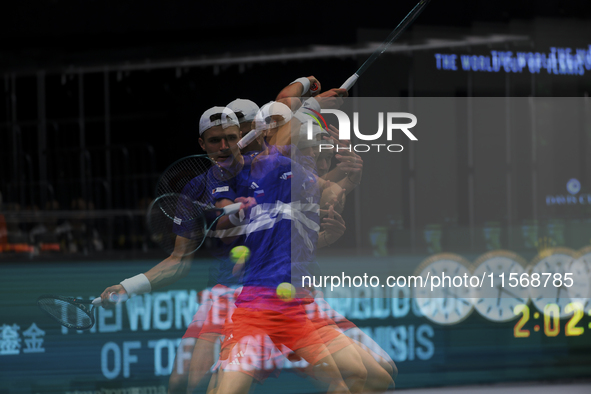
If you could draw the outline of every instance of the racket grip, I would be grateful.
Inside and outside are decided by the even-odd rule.
[[[239,149],[243,149],[253,141],[261,134],[263,130],[261,129],[259,130],[253,130],[243,137],[237,144],[239,148]]]
[[[126,301],[128,297],[126,295],[118,296],[117,294],[113,293],[109,295],[109,300],[113,302],[124,301]],[[96,306],[100,306],[102,303],[102,301],[101,297],[96,297],[92,302],[92,304]]]
[[[346,80],[340,88],[342,89],[346,89],[348,91],[356,82],[359,77],[356,73],[354,74]]]
[[[240,211],[242,204],[243,203],[235,203],[224,207],[224,213],[225,215],[229,215],[234,214]]]

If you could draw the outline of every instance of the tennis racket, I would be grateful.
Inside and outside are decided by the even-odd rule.
[[[243,149],[256,139],[258,136],[262,134],[263,130],[264,129],[254,129],[256,130],[252,130],[238,141],[237,145],[238,145],[239,149]]]
[[[385,40],[379,48],[375,50],[372,54],[352,76],[348,78],[340,88],[348,90],[354,85],[357,80],[373,63],[412,23],[419,15],[431,0],[421,0],[409,13],[390,34]]]
[[[242,150],[262,134],[268,128],[264,127],[257,126],[256,128],[252,130],[238,141],[237,146],[238,146],[240,150]]]
[[[94,312],[94,308],[101,305],[101,298],[98,297],[91,301],[83,299],[56,295],[45,294],[38,297],[37,302],[39,308],[59,323],[65,327],[80,330],[90,329],[95,323]],[[119,297],[115,294],[111,294],[110,299],[115,302],[124,299]]]
[[[202,192],[211,189],[208,187],[221,182],[226,182],[236,176],[242,168],[239,162],[231,156],[226,158],[222,161],[215,161],[216,155],[201,154],[189,156],[179,159],[168,167],[160,177],[157,183],[155,196],[157,197],[172,193],[181,193],[188,194],[184,189],[189,186],[193,187],[192,194],[194,194],[197,187]]]
[[[203,245],[208,233],[222,216],[236,213],[240,211],[241,203],[231,204],[223,208],[217,208],[212,204],[207,204],[191,199],[186,194],[172,193],[167,193],[154,200],[150,206],[147,215],[147,224],[151,239],[165,251],[170,254],[185,256],[193,253]],[[177,239],[180,235],[183,239],[184,244],[182,249],[176,249]]]

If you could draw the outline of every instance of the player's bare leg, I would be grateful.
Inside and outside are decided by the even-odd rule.
[[[329,384],[328,393],[361,393],[365,384],[366,376],[366,372],[361,359],[352,346],[350,345],[332,354],[329,354],[314,365],[309,367],[308,371],[315,371],[313,374],[315,378]],[[303,357],[310,352],[305,348],[295,352],[296,356]],[[329,353],[328,349],[324,346],[322,351]]]
[[[223,375],[223,371],[219,368],[217,371],[213,373],[210,379],[207,390],[206,389],[206,394],[213,394],[217,393],[218,386],[220,381],[221,381],[221,376]]]
[[[193,338],[183,338],[177,350],[171,375],[169,379],[168,394],[184,394],[186,393],[189,374],[190,364],[196,340]]]
[[[362,359],[352,344],[337,351],[321,360],[316,366],[312,366],[307,369],[308,374],[312,375],[316,379],[330,384],[329,393],[334,392],[338,392],[340,380],[344,383],[350,393],[362,393],[367,379],[367,372]],[[336,373],[333,369],[336,368]]]
[[[367,377],[363,391],[364,394],[375,393],[384,393],[389,387],[394,385],[394,382],[390,373],[379,364],[372,355],[363,349],[356,343],[351,346],[353,346],[361,358],[364,367],[367,372]]]
[[[395,380],[398,374],[398,370],[395,363],[387,353],[370,337],[357,327],[346,330],[345,335],[352,339],[362,349],[374,358],[379,365]]]
[[[214,343],[201,339],[197,339],[193,352],[193,356],[190,361],[188,377],[188,382],[186,388],[186,394],[192,394],[195,389],[206,375],[208,374],[214,362],[213,355],[214,347]]]

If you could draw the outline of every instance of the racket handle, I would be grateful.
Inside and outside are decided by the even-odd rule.
[[[123,301],[127,300],[128,297],[126,295],[118,296],[117,294],[113,293],[111,293],[109,297],[109,300],[113,302]],[[97,297],[92,301],[92,305],[99,306],[102,304],[102,300],[101,297]]]
[[[359,77],[356,73],[354,74],[346,80],[340,88],[342,89],[346,89],[348,91],[356,82]]]
[[[263,129],[259,129],[261,130],[253,130],[244,136],[237,144],[239,148],[239,149],[243,149],[253,141],[262,133]]]
[[[236,203],[232,204],[225,206],[223,210],[225,215],[229,215],[234,214],[240,211],[242,204],[243,203]]]

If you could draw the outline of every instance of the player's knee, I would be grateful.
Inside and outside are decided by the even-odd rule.
[[[392,367],[392,373],[391,371],[390,375],[394,381],[395,380],[398,374],[398,370],[396,365],[392,360],[392,362],[387,364]]]
[[[361,368],[357,369],[354,373],[353,378],[354,380],[360,387],[365,386],[368,378],[368,374],[366,368],[362,366]]]
[[[384,360],[383,360],[379,362],[379,365],[387,372],[389,376],[391,376],[393,380],[395,380],[398,374],[398,370],[394,362],[388,362]]]
[[[393,376],[394,372],[394,369],[392,365],[386,362],[379,362],[379,365],[391,376]]]
[[[365,367],[362,367],[355,372],[355,379],[359,382],[363,382],[365,383],[367,381],[368,375],[367,371]]]
[[[394,385],[394,382],[390,374],[385,369],[379,368],[379,370],[373,372],[366,382],[366,388],[370,389],[371,391],[377,393],[385,392],[390,387]]]
[[[361,362],[359,363],[355,363],[354,367],[350,368],[345,371],[340,371],[343,376],[344,380],[348,382],[349,386],[353,383],[360,385],[364,385],[367,379],[368,375],[367,370]]]

